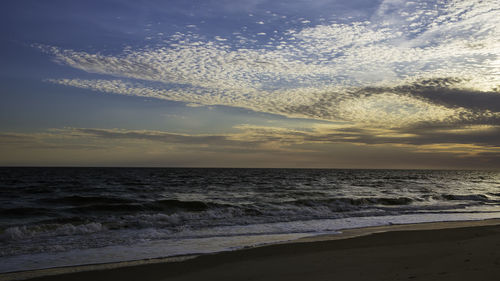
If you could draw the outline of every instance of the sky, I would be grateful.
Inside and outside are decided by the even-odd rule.
[[[0,166],[86,166],[352,168],[447,169],[500,169],[500,0],[448,0],[426,1],[374,0],[168,0],[81,0],[3,0],[0,6]]]

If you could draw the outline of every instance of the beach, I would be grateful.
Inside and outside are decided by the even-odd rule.
[[[338,235],[321,236],[299,240],[293,242],[199,256],[176,262],[163,262],[159,260],[132,264],[77,267],[6,274],[0,275],[0,280],[11,280],[15,279],[67,281],[88,280],[277,280],[500,280],[500,219],[480,221],[431,223],[387,226],[347,230]],[[45,276],[28,279],[31,277],[45,274]]]
[[[163,258],[209,254],[278,243],[333,234],[350,229],[362,229],[366,231],[367,227],[453,221],[477,221],[500,218],[500,194],[497,190],[500,183],[500,176],[497,172],[479,171],[305,169],[256,169],[132,168],[0,168],[1,188],[0,203],[0,274],[15,272],[96,264],[121,264],[132,261],[156,261]]]
[[[500,12],[500,0],[352,1],[255,0],[249,1],[156,0],[138,1],[97,0],[71,1],[1,1],[0,109],[0,281],[60,281],[277,280],[334,281],[447,280],[500,281]]]

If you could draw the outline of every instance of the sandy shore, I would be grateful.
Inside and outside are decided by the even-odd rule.
[[[49,274],[67,272],[63,274],[34,278],[29,280],[75,281],[80,280],[118,280],[122,281],[131,280],[371,280],[500,280],[500,219],[470,222],[432,223],[409,225],[403,225],[347,230],[340,235],[318,237],[289,243],[201,256],[179,262],[166,262],[156,261],[105,266],[107,267],[68,268],[61,270],[31,272],[31,274]],[[0,280],[29,277],[30,272],[0,275]],[[93,269],[89,271],[70,272]]]

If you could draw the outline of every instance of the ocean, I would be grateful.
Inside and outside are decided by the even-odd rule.
[[[0,272],[10,272],[63,266],[104,263],[225,251],[325,234],[334,234],[343,229],[384,225],[442,221],[479,220],[500,217],[500,172],[488,171],[379,170],[303,169],[221,169],[185,168],[0,168]]]

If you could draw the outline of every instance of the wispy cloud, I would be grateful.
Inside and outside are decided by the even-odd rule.
[[[15,163],[20,160],[38,161],[44,158],[45,164],[65,164],[76,155],[80,165],[87,162],[95,165],[123,163],[131,161],[137,165],[144,161],[145,165],[216,165],[252,166],[254,162],[258,166],[290,167],[294,165],[313,167],[345,167],[349,165],[356,167],[372,167],[376,163],[390,167],[444,167],[480,167],[491,168],[500,165],[497,157],[500,152],[497,137],[500,132],[500,126],[464,126],[460,128],[440,128],[415,130],[411,131],[378,128],[364,129],[347,124],[317,124],[308,129],[295,129],[265,126],[241,125],[236,127],[237,131],[230,134],[182,134],[164,131],[86,128],[51,129],[45,132],[28,134],[10,133],[0,133],[0,151],[4,157],[0,162],[3,165]],[[408,162],[406,157],[411,157],[412,161]],[[398,163],[404,166],[390,166]]]
[[[239,34],[237,38],[216,37],[211,41],[194,34],[176,34],[166,46],[126,51],[118,55],[107,55],[42,46],[58,62],[84,71],[104,75],[100,80],[65,79],[57,78],[48,80],[53,83],[111,93],[166,99],[204,105],[222,105],[240,107],[292,117],[299,117],[335,121],[342,120],[370,127],[407,127],[422,123],[492,124],[498,122],[499,114],[498,102],[500,79],[500,8],[491,1],[457,1],[415,2],[384,0],[370,21],[327,24],[289,28],[285,34],[265,35],[270,42],[243,47],[240,42],[256,42]]]
[[[361,145],[369,145],[392,144],[397,146],[406,145],[412,147],[422,146],[429,150],[433,147],[438,151],[441,147],[464,146],[471,146],[482,149],[478,151],[500,151],[497,137],[500,133],[500,126],[474,125],[446,127],[402,129],[368,128],[360,128],[347,124],[317,124],[307,129],[298,129],[244,124],[236,126],[237,132],[225,134],[183,134],[165,131],[112,129],[86,128],[76,128],[54,129],[41,133],[24,134],[14,133],[0,133],[0,143],[7,145],[15,145],[19,147],[26,145],[32,146],[37,144],[41,147],[56,147],[60,144],[75,144],[85,140],[81,143],[92,144],[93,148],[99,147],[100,140],[131,140],[148,141],[183,146],[241,149],[245,150],[301,150],[292,146],[307,144],[336,144],[347,143]]]

